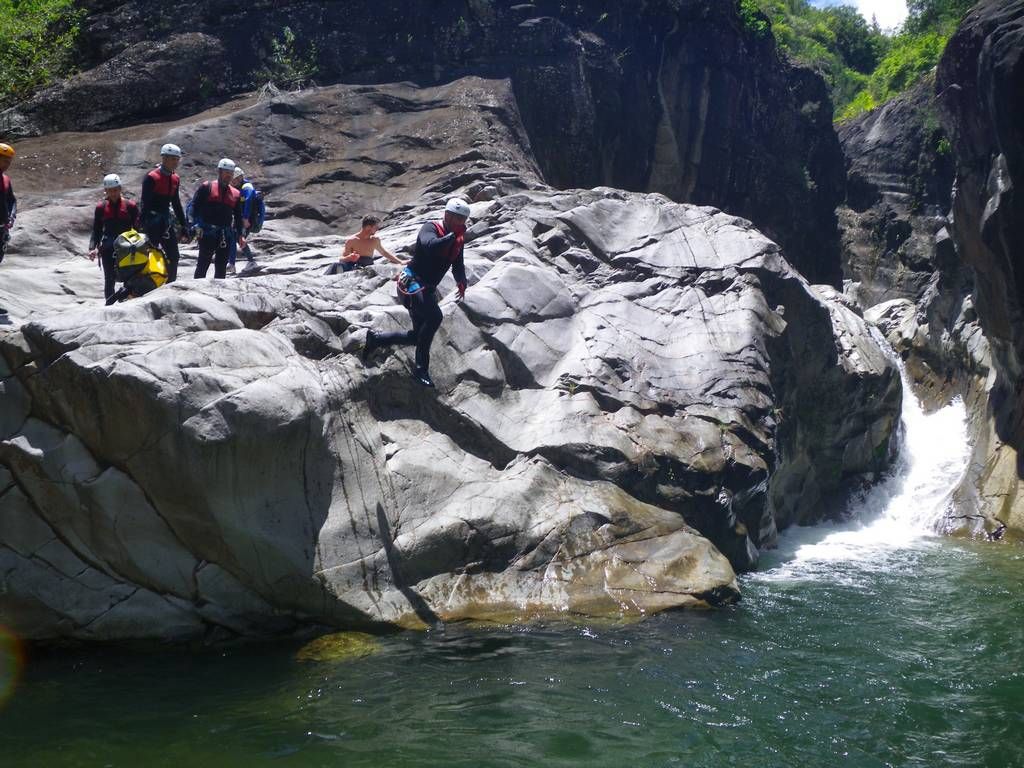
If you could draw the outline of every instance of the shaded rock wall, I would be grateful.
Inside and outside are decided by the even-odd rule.
[[[813,282],[840,284],[835,208],[842,198],[842,159],[831,125],[832,109],[826,86],[818,76],[780,61],[770,37],[758,38],[743,29],[733,3],[708,0],[659,0],[655,2],[518,3],[475,0],[468,2],[237,2],[233,0],[172,4],[143,0],[129,3],[93,2],[82,31],[81,73],[0,115],[5,132],[30,135],[65,130],[92,130],[193,113],[272,79],[285,84],[293,77],[320,81],[443,83],[466,74],[510,79],[537,162],[547,181],[562,188],[607,185],[631,190],[662,192],[675,200],[713,205],[749,219],[784,248],[790,261]],[[294,44],[284,45],[286,26],[294,35]]]
[[[839,210],[846,292],[864,310],[874,308],[870,316],[883,322],[891,343],[902,354],[920,395],[928,406],[942,405],[955,395],[982,387],[988,372],[987,349],[973,308],[971,271],[956,254],[948,220],[954,176],[954,161],[947,135],[941,126],[931,77],[910,92],[869,113],[840,126],[838,132],[846,159],[848,178],[846,203]]]
[[[974,8],[951,40],[937,72],[937,89],[947,131],[952,137],[957,163],[957,179],[953,202],[953,232],[960,257],[974,270],[975,309],[990,346],[994,372],[986,428],[976,448],[979,463],[984,467],[978,502],[985,517],[1018,533],[1024,530],[1024,496],[1021,479],[1024,475],[1024,335],[1024,198],[1019,187],[1024,181],[1024,29],[1024,1],[987,0]]]

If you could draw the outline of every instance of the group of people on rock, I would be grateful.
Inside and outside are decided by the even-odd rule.
[[[251,264],[255,260],[247,240],[255,224],[257,231],[264,215],[262,194],[231,159],[219,160],[216,178],[200,184],[186,210],[181,204],[178,168],[183,153],[176,144],[163,144],[160,164],[144,176],[139,204],[123,196],[120,176],[110,173],[103,180],[104,198],[95,207],[88,256],[92,260],[100,259],[104,277],[104,294],[109,303],[115,292],[115,242],[119,235],[134,229],[143,233],[151,244],[163,251],[170,283],[177,279],[179,244],[197,240],[199,249],[194,278],[205,278],[212,262],[216,279],[235,271],[236,255],[240,250]],[[364,216],[359,232],[347,238],[336,268],[344,273],[370,261],[377,252],[403,268],[396,277],[398,297],[409,313],[413,329],[402,332],[378,333],[368,329],[361,357],[366,364],[377,350],[396,344],[415,345],[414,379],[425,387],[435,386],[429,374],[430,346],[442,320],[437,287],[450,268],[457,285],[457,300],[463,300],[467,286],[464,259],[464,241],[471,208],[462,198],[448,199],[442,220],[424,223],[419,231],[411,259],[404,261],[386,250],[377,234],[381,220],[374,216]],[[16,153],[12,146],[0,142],[0,262],[16,215],[16,199],[7,172]]]

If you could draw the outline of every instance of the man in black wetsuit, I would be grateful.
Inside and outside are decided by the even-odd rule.
[[[11,179],[6,173],[12,163],[16,153],[13,147],[5,143],[0,143],[0,262],[3,261],[8,240],[15,220],[17,207]]]
[[[165,144],[161,149],[161,164],[147,174],[143,181],[141,199],[141,223],[144,233],[149,241],[163,250],[167,263],[169,283],[176,279],[179,256],[178,242],[188,240],[186,219],[179,195],[180,179],[176,171],[182,156],[181,148],[173,144]]]
[[[394,344],[416,345],[413,378],[423,386],[435,387],[429,375],[429,357],[432,340],[442,321],[442,313],[438,303],[437,287],[450,268],[456,281],[458,300],[464,298],[467,285],[464,262],[464,239],[470,208],[466,202],[458,198],[452,198],[447,202],[443,221],[426,222],[419,231],[413,257],[399,278],[399,292],[412,320],[412,330],[406,332],[378,333],[368,331],[362,359],[366,361],[375,349]]]
[[[231,184],[236,163],[225,157],[218,164],[218,180],[204,182],[197,190],[189,206],[199,244],[199,253],[194,278],[205,278],[212,259],[214,265],[214,279],[225,279],[232,241],[237,241],[237,248],[244,251],[246,244],[243,232],[241,191]]]
[[[140,214],[137,203],[125,199],[122,195],[122,185],[120,177],[116,174],[107,174],[103,180],[105,199],[97,204],[95,209],[92,233],[90,241],[88,257],[94,261],[99,255],[104,277],[104,296],[108,301],[114,293],[115,275],[114,242],[118,235],[139,226]]]

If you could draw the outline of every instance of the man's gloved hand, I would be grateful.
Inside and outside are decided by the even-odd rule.
[[[466,282],[458,282],[457,285],[457,300],[461,301],[464,299],[467,286]]]
[[[95,261],[98,255],[98,248],[93,248],[88,252],[87,256],[91,261]]]

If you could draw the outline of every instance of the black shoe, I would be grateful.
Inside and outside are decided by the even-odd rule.
[[[361,359],[364,364],[368,362],[370,357],[377,347],[376,334],[371,330],[367,330],[366,339],[363,347],[361,351]]]
[[[416,366],[413,371],[412,376],[416,381],[425,387],[432,388],[436,387],[426,370]]]

